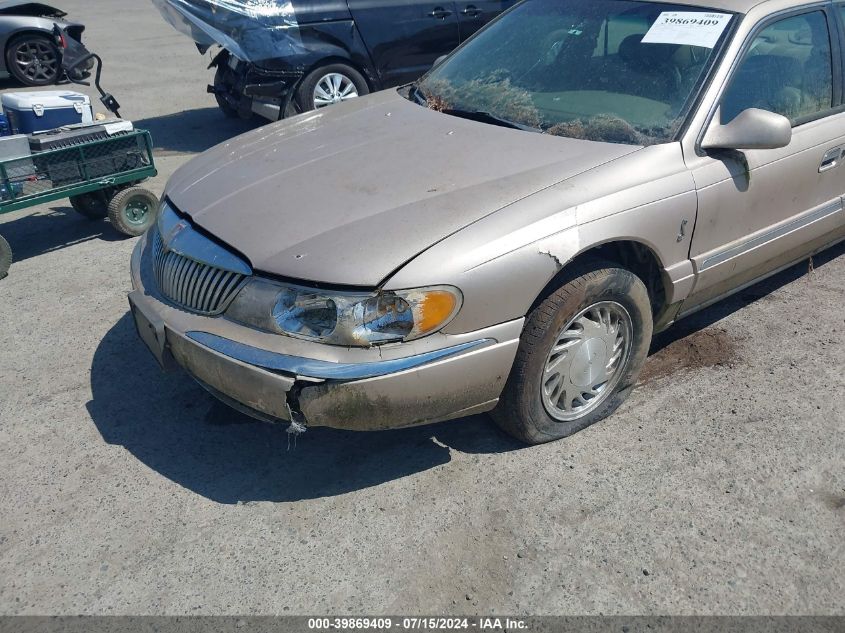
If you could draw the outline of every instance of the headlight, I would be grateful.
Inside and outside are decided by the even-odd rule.
[[[366,347],[385,343],[413,340],[439,331],[453,319],[461,307],[462,297],[458,288],[441,286],[409,290],[368,293],[352,293],[327,291],[254,279],[238,295],[226,312],[226,317],[264,330],[335,345]]]

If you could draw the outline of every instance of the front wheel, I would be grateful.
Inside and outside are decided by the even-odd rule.
[[[237,109],[232,105],[223,93],[231,93],[231,86],[228,80],[228,76],[231,72],[227,65],[228,57],[220,62],[215,71],[214,84],[214,95],[218,106],[220,110],[226,118],[238,118],[239,114]]]
[[[108,207],[108,217],[115,229],[128,236],[140,236],[150,228],[155,223],[158,211],[159,201],[156,195],[141,187],[131,187],[117,193],[111,200]]]
[[[504,430],[526,443],[537,444],[566,437],[609,416],[617,409],[631,391],[646,359],[653,332],[651,303],[645,285],[636,275],[609,262],[594,260],[574,268],[559,288],[529,314],[512,371],[493,417]]]
[[[12,262],[13,254],[10,246],[6,240],[0,235],[0,281],[7,276]]]
[[[369,93],[369,87],[363,76],[355,69],[345,64],[332,64],[315,70],[305,77],[296,91],[295,100],[300,112],[304,112],[319,109],[334,104],[350,100]]]

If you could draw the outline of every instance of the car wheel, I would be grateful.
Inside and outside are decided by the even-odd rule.
[[[493,416],[501,428],[526,443],[537,444],[566,437],[609,416],[625,399],[634,385],[647,356],[653,330],[651,303],[645,285],[636,275],[609,262],[594,260],[571,269],[562,285],[529,314],[511,374]]]
[[[219,108],[226,118],[239,118],[238,110],[231,105],[224,96],[216,91],[230,91],[231,87],[226,80],[227,73],[229,72],[225,62],[221,62],[216,69],[214,80],[215,98]]]
[[[368,84],[362,75],[354,69],[344,64],[333,64],[316,69],[305,77],[296,92],[295,100],[300,112],[315,110],[337,103],[350,100],[369,93]]]
[[[108,199],[104,191],[96,191],[71,197],[70,202],[74,210],[85,217],[91,220],[99,220],[108,216]]]
[[[113,226],[120,232],[129,236],[140,236],[155,223],[159,205],[159,200],[152,192],[140,187],[132,187],[116,193],[108,205],[108,216]]]
[[[0,235],[0,280],[6,277],[11,266],[13,254],[10,246],[6,240]]]
[[[48,36],[37,34],[25,34],[13,39],[7,46],[6,52],[7,70],[20,82],[29,86],[41,86],[55,84],[61,75],[60,60],[60,53],[57,47]]]

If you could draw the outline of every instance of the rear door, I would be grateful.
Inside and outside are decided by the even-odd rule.
[[[357,27],[369,51],[384,88],[413,81],[429,69],[437,58],[453,50],[460,43],[460,31],[457,10],[454,2],[445,0],[348,0],[348,4]]]
[[[504,11],[514,5],[519,0],[457,0],[458,18],[460,26],[460,35],[461,41],[465,41],[484,25]]]

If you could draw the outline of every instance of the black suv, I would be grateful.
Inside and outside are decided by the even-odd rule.
[[[214,94],[221,109],[227,116],[247,118],[255,114],[274,120],[415,80],[430,68],[438,58],[448,53],[518,0],[277,0],[276,4],[251,0],[154,0],[169,23],[192,37],[203,54],[214,44],[223,47],[210,66],[216,68],[214,83],[208,90]]]

